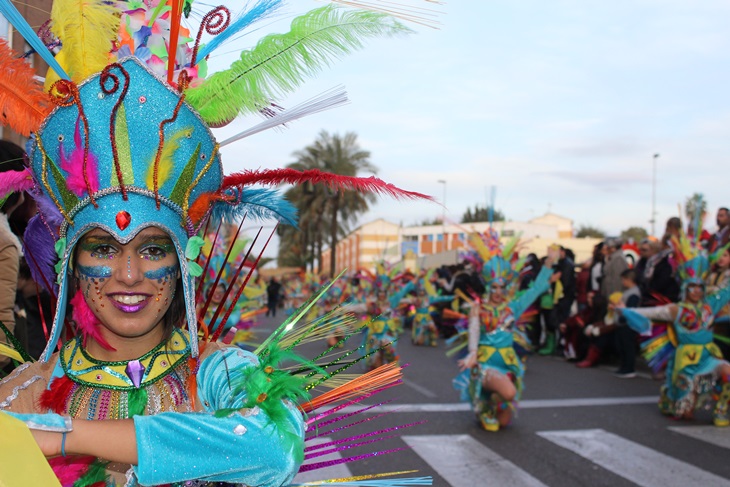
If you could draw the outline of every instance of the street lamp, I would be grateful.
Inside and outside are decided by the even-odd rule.
[[[443,185],[443,198],[442,203],[443,207],[442,214],[442,230],[443,246],[443,250],[446,250],[446,239],[445,224],[446,202],[446,187],[447,181],[443,179],[440,179],[436,181]]]
[[[650,222],[652,227],[652,231],[651,235],[656,236],[655,228],[656,220],[656,172],[657,160],[661,154],[656,153],[653,155],[652,174],[652,202],[651,217]]]

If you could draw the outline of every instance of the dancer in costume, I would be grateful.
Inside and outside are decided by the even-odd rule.
[[[552,265],[557,259],[556,252],[550,250],[546,262],[529,288],[516,295],[514,287],[524,260],[513,262],[513,252],[517,244],[516,238],[502,250],[497,234],[490,230],[484,235],[470,234],[470,241],[483,262],[481,273],[487,289],[486,295],[473,300],[469,316],[468,355],[458,362],[462,372],[453,383],[460,392],[462,400],[470,401],[483,428],[488,431],[496,431],[510,423],[516,402],[521,398],[523,367],[514,349],[514,328],[518,319],[534,300],[548,289]]]
[[[416,345],[426,345],[434,347],[438,345],[438,332],[432,315],[435,311],[433,305],[437,303],[447,303],[453,301],[454,296],[448,295],[440,295],[433,284],[432,277],[435,269],[431,269],[418,279],[418,284],[416,288],[416,296],[411,301],[415,308],[415,314],[412,327],[412,343]]]
[[[374,281],[373,288],[375,292],[374,299],[367,302],[364,308],[370,319],[367,322],[363,340],[365,356],[368,369],[372,370],[386,363],[397,362],[398,358],[396,342],[401,330],[400,322],[397,312],[402,300],[414,287],[413,280],[397,289],[399,279],[397,275],[397,269],[392,268],[388,269],[385,264],[377,264],[378,273]],[[362,311],[363,307],[355,305],[350,307],[352,311],[357,312]]]
[[[715,398],[716,402],[713,415],[714,425],[719,426],[729,426],[728,405],[730,401],[730,363],[724,360],[718,347],[713,341],[713,324],[716,317],[730,300],[730,287],[723,287],[707,293],[705,281],[709,270],[708,258],[698,237],[690,239],[680,228],[679,234],[671,240],[678,274],[682,281],[681,302],[646,308],[625,308],[620,303],[617,308],[634,330],[645,336],[652,336],[641,346],[655,372],[666,367],[666,380],[660,391],[659,407],[662,413],[677,418],[690,418],[695,410]],[[699,227],[699,218],[695,218],[695,227]]]
[[[281,5],[275,0],[256,3],[223,32],[227,10],[221,7],[203,18],[205,27],[218,22],[220,36],[200,49],[186,47],[187,32],[180,26],[184,2],[151,2],[120,3],[88,1],[81,4],[59,0],[52,11],[53,31],[62,46],[56,59],[7,0],[0,0],[0,10],[52,66],[45,91],[22,59],[0,41],[2,119],[24,134],[35,133],[27,148],[31,167],[0,180],[0,197],[24,189],[35,197],[41,212],[29,223],[26,241],[38,278],[58,299],[48,345],[39,362],[22,365],[0,383],[0,428],[5,432],[28,428],[63,486],[216,485],[280,486],[290,483],[296,473],[333,464],[315,460],[322,453],[305,449],[303,441],[329,433],[323,425],[344,419],[326,406],[345,399],[351,405],[400,381],[400,370],[392,365],[310,399],[308,392],[347,368],[323,353],[316,363],[299,358],[292,347],[305,341],[315,326],[302,321],[309,304],[284,323],[254,353],[220,345],[196,309],[196,277],[204,273],[198,261],[207,220],[229,220],[244,215],[273,215],[292,221],[292,208],[267,189],[251,189],[249,185],[332,181],[326,173],[283,170],[249,171],[224,178],[218,145],[207,125],[227,123],[241,112],[256,112],[269,106],[271,94],[295,87],[301,74],[358,44],[360,35],[400,33],[402,26],[383,14],[325,6],[296,20],[290,34],[265,38],[230,69],[203,80],[201,63],[220,42]],[[332,186],[412,196],[372,178],[338,177]],[[342,444],[324,444],[337,450],[360,445],[353,437]],[[3,477],[4,485],[29,485],[21,478]],[[71,304],[74,329],[65,326],[67,305]],[[329,314],[338,325],[355,319]],[[282,360],[302,365],[283,369]],[[367,458],[378,453],[366,453],[350,459]],[[4,351],[22,358],[20,350]]]

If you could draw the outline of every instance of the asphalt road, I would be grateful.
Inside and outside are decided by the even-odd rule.
[[[351,435],[369,430],[426,421],[422,424],[390,432],[395,437],[376,444],[378,450],[404,448],[397,452],[308,473],[296,480],[309,480],[415,469],[419,471],[408,476],[432,475],[435,486],[589,486],[644,486],[683,487],[694,485],[730,486],[730,428],[721,429],[711,426],[711,411],[699,411],[693,421],[674,421],[660,415],[656,403],[660,383],[645,373],[634,379],[621,379],[613,376],[610,363],[594,369],[579,369],[558,357],[529,357],[525,379],[525,389],[517,417],[510,426],[495,433],[483,432],[465,403],[460,403],[450,382],[457,372],[456,362],[446,357],[443,340],[437,348],[412,346],[408,335],[403,335],[398,346],[402,364],[408,364],[403,384],[381,394],[367,404],[393,399],[392,403],[374,410],[390,412],[386,417],[346,431]],[[373,444],[307,461],[312,462],[359,454],[374,448]],[[260,336],[266,336],[275,324],[269,317],[260,324]],[[327,437],[333,439],[345,436],[339,432]]]

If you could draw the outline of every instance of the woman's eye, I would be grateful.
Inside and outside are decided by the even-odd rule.
[[[148,260],[155,261],[165,258],[168,252],[164,247],[154,245],[143,248],[140,253],[141,258]]]
[[[95,245],[90,249],[90,253],[91,257],[105,259],[110,259],[114,257],[116,253],[116,249],[113,246],[104,244]]]

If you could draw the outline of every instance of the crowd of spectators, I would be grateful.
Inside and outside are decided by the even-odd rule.
[[[645,238],[638,243],[639,258],[632,268],[622,249],[624,242],[616,238],[608,238],[596,245],[591,258],[577,266],[573,263],[569,249],[561,249],[562,260],[554,267],[554,281],[551,290],[538,301],[537,318],[527,325],[533,344],[539,344],[538,353],[545,354],[562,353],[567,360],[574,361],[577,367],[588,368],[607,361],[619,363],[616,375],[623,378],[634,377],[639,338],[611,309],[611,305],[622,301],[626,307],[655,306],[680,300],[681,286],[674,270],[670,240],[678,235],[683,224],[679,218],[673,217],[667,221],[664,234],[661,239]],[[712,268],[706,284],[706,293],[730,284],[730,210],[721,207],[716,216],[717,230],[714,234],[703,232],[699,239],[711,255]],[[726,359],[730,357],[730,306],[715,321],[716,342]],[[528,283],[532,274],[525,275],[524,283]],[[692,229],[688,227],[688,235],[692,235]]]

